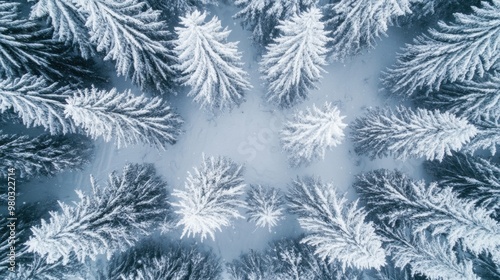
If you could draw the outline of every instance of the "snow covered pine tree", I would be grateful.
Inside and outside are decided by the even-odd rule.
[[[242,25],[249,28],[252,32],[252,37],[255,42],[262,47],[266,46],[278,35],[278,31],[275,27],[279,24],[280,21],[287,19],[294,15],[309,9],[319,1],[317,0],[276,0],[272,1],[264,0],[235,0],[235,5],[242,8],[239,12],[234,15],[234,18],[242,18]]]
[[[337,261],[341,262],[343,267],[350,267],[359,269],[380,268],[385,265],[385,258],[386,254],[382,246],[382,239],[375,232],[375,228],[372,222],[365,222],[367,214],[363,208],[357,208],[357,201],[351,204],[347,204],[347,198],[338,196],[332,184],[325,184],[317,179],[307,178],[295,180],[287,196],[291,213],[298,215],[299,224],[305,230],[309,232],[302,241],[315,248],[315,253],[322,260],[326,259],[331,263]]]
[[[321,21],[322,14],[318,8],[314,7],[298,15],[293,15],[290,19],[280,22],[280,25],[276,27],[280,32],[280,36],[274,39],[272,44],[267,47],[267,53],[262,57],[261,66],[261,72],[268,85],[268,91],[267,96],[268,100],[277,103],[280,107],[285,108],[290,107],[306,99],[310,90],[316,88],[316,83],[321,79],[321,73],[326,71],[321,67],[326,65],[326,45],[328,41],[327,34],[328,32],[324,30],[324,25]]]
[[[244,218],[238,211],[238,208],[245,205],[244,201],[239,197],[244,193],[244,186],[242,174],[243,167],[226,158],[220,157],[203,157],[201,168],[194,168],[194,175],[188,172],[188,176],[185,186],[185,190],[174,190],[173,196],[178,197],[179,201],[171,204],[178,209],[174,212],[180,215],[180,219],[176,226],[183,226],[182,237],[200,234],[202,242],[209,235],[214,241],[215,237],[215,229],[221,231],[221,227],[230,225],[233,218]]]
[[[59,86],[58,83],[51,83],[41,76],[34,76],[30,74],[26,74],[18,78],[8,78],[0,81],[0,113],[4,113],[11,110],[20,118],[25,126],[29,128],[37,126],[41,126],[48,130],[50,134],[63,134],[76,132],[74,123],[69,119],[64,116],[65,99],[69,97],[69,87],[65,86]]]
[[[366,46],[370,48],[374,48],[379,38],[385,35],[388,27],[392,25],[398,17],[404,16],[412,13],[411,9],[412,3],[416,0],[380,0],[376,1],[370,0],[341,0],[339,1],[333,1],[334,3],[325,5],[324,12],[326,20],[325,23],[330,31],[332,30],[331,37],[332,39],[330,53],[330,57],[334,60],[344,60],[346,57],[356,55]]]
[[[173,60],[167,44],[168,28],[165,22],[159,19],[161,12],[154,10],[143,0],[110,1],[102,0],[39,0],[32,8],[31,18],[38,18],[47,17],[47,21],[52,24],[54,31],[54,39],[76,47],[84,58],[88,58],[93,52],[93,48],[106,54],[103,60],[112,60],[116,62],[116,70],[119,76],[124,76],[129,78],[143,89],[154,89],[163,93],[171,91],[174,72],[169,65]]]
[[[344,129],[347,125],[341,121],[346,117],[341,116],[337,108],[326,102],[322,108],[315,107],[314,103],[312,108],[307,107],[305,111],[300,111],[293,116],[292,120],[287,121],[280,133],[283,150],[287,153],[289,160],[293,166],[298,166],[301,164],[308,164],[313,160],[317,158],[324,159],[325,151],[340,144],[344,137]]]
[[[201,13],[196,10],[181,18],[181,27],[175,28],[178,38],[174,41],[177,58],[176,68],[182,74],[178,81],[183,85],[192,87],[187,96],[193,96],[194,100],[199,103],[201,107],[214,111],[234,107],[242,103],[244,99],[243,92],[251,87],[246,73],[242,68],[241,57],[237,49],[237,42],[226,42],[230,31],[226,28],[222,30],[220,20],[214,16],[210,21],[205,23],[206,13]]]
[[[369,111],[364,117],[358,118],[352,124],[353,131],[352,136],[354,142],[355,150],[358,154],[367,154],[373,158],[391,155],[398,159],[404,160],[410,157],[425,157],[429,160],[437,159],[441,161],[445,155],[451,155],[451,151],[458,151],[478,133],[478,129],[463,118],[457,117],[447,112],[442,113],[438,110],[430,111],[421,108],[414,110],[400,106],[394,110],[377,108]]]
[[[14,78],[29,73],[35,75],[41,75],[50,80],[63,77],[72,79],[74,77],[65,72],[71,70],[76,70],[79,68],[74,66],[74,61],[68,64],[68,59],[60,54],[65,52],[64,46],[56,42],[51,40],[51,29],[42,27],[35,22],[19,18],[19,7],[22,3],[0,1],[0,42],[0,78]]]
[[[278,222],[284,218],[284,213],[285,211],[283,198],[279,191],[275,188],[264,188],[260,185],[255,186],[253,184],[248,192],[246,200],[247,206],[249,210],[246,212],[248,216],[248,221],[254,222],[259,227],[268,227],[269,232],[271,232],[271,228],[276,226]]]
[[[133,280],[158,280],[162,279],[169,280],[216,280],[221,279],[222,267],[220,261],[213,252],[206,250],[193,244],[191,245],[170,241],[165,242],[162,238],[160,242],[152,239],[147,239],[124,252],[117,252],[108,263],[107,267],[104,272],[97,275],[96,280],[108,280],[112,279]]]
[[[54,263],[62,259],[63,264],[69,262],[72,256],[76,256],[79,261],[83,263],[89,258],[93,260],[100,254],[107,254],[109,259],[113,252],[126,249],[134,244],[142,236],[147,235],[153,230],[156,223],[161,221],[170,209],[167,200],[168,195],[165,182],[155,174],[155,170],[152,164],[128,164],[124,167],[122,175],[118,175],[114,172],[109,175],[108,184],[104,187],[98,186],[91,176],[92,194],[88,195],[78,190],[76,192],[81,200],[72,206],[60,201],[61,212],[50,212],[50,218],[48,222],[42,219],[41,225],[32,227],[33,234],[26,243],[29,252],[33,252],[45,257],[48,263]]]
[[[65,115],[73,120],[77,126],[83,128],[87,135],[95,139],[102,136],[107,143],[114,137],[117,148],[139,143],[144,143],[157,148],[166,149],[167,145],[175,143],[181,131],[182,120],[160,97],[149,98],[144,95],[136,96],[132,94],[130,90],[119,92],[114,88],[108,91],[93,88],[89,89],[79,90],[66,100]]]
[[[428,229],[435,235],[445,234],[451,248],[460,240],[464,247],[477,255],[487,251],[499,260],[500,253],[500,223],[491,218],[492,210],[476,206],[478,201],[473,199],[460,199],[451,187],[439,188],[435,182],[427,186],[423,181],[413,181],[397,170],[393,172],[382,169],[360,175],[354,186],[372,212],[376,214],[379,220],[387,220],[390,226],[394,226],[398,222],[413,221],[413,232],[421,232]]]
[[[338,262],[332,263],[321,259],[314,254],[314,248],[307,244],[301,242],[303,235],[295,238],[287,238],[271,242],[263,252],[257,252],[252,250],[248,253],[243,254],[238,258],[227,264],[229,274],[232,280],[267,280],[271,279],[288,280],[296,279],[313,280],[362,280],[361,274],[354,270],[348,269],[343,269]]]
[[[18,178],[29,178],[39,176],[50,176],[60,172],[66,169],[80,169],[83,165],[89,161],[92,155],[94,146],[89,139],[75,135],[67,136],[57,136],[43,135],[32,138],[28,136],[23,136],[8,134],[4,134],[0,131],[0,169],[0,177],[6,178],[8,168],[15,166]]]
[[[385,226],[379,232],[383,235],[386,242],[386,247],[396,267],[398,267],[402,269],[409,266],[413,276],[418,275],[424,275],[431,280],[441,280],[445,279],[454,280],[481,280],[474,273],[473,268],[473,264],[471,260],[458,259],[456,253],[444,237],[439,235],[433,236],[429,236],[423,231],[411,233],[411,225],[404,225],[396,227],[392,227]]]
[[[398,55],[396,64],[388,70],[384,78],[384,83],[389,90],[396,94],[409,96],[420,90],[427,92],[439,90],[444,83],[462,82],[468,80],[472,80],[475,75],[482,77],[486,72],[497,68],[500,61],[500,53],[498,49],[498,43],[500,39],[500,0],[481,1],[481,7],[472,7],[472,13],[468,15],[457,13],[455,17],[455,22],[449,24],[442,22],[438,22],[438,29],[429,29],[428,34],[417,37],[412,44],[408,44],[403,50],[402,54]]]
[[[440,163],[436,161],[428,161],[424,162],[425,169],[437,179],[440,186],[445,186],[452,187],[458,193],[460,198],[472,199],[478,202],[478,206],[500,210],[500,165],[491,160],[465,154],[455,153],[452,157],[447,157]]]

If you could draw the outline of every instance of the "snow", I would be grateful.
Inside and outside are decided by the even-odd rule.
[[[250,38],[251,33],[242,29],[238,22],[231,18],[238,8],[220,5],[209,12],[221,20],[223,26],[227,26],[232,30],[227,41],[239,41],[238,48],[243,54],[244,68],[248,73],[253,88],[245,93],[246,101],[230,112],[221,113],[216,117],[204,111],[186,95],[188,89],[183,89],[175,96],[169,96],[171,105],[185,120],[183,131],[176,144],[162,151],[144,145],[133,145],[117,150],[112,143],[106,143],[101,140],[95,141],[96,148],[94,160],[80,172],[65,172],[51,178],[41,178],[19,185],[24,194],[18,201],[37,201],[54,197],[67,203],[78,200],[74,189],[90,190],[89,174],[93,174],[98,182],[103,184],[112,170],[120,171],[126,163],[154,163],[158,173],[168,182],[170,189],[183,189],[187,173],[200,164],[203,152],[208,156],[226,156],[239,164],[244,164],[244,176],[246,185],[259,184],[277,188],[285,194],[288,186],[297,176],[312,175],[321,177],[323,182],[333,182],[339,193],[348,192],[348,200],[355,200],[355,192],[351,186],[356,174],[379,168],[398,168],[416,179],[422,176],[421,160],[396,161],[388,158],[373,160],[355,155],[351,141],[347,138],[339,145],[326,153],[325,159],[311,163],[308,167],[290,168],[286,155],[281,150],[278,135],[284,121],[296,112],[314,104],[323,104],[327,101],[338,107],[347,124],[364,114],[366,108],[393,105],[393,101],[379,92],[379,74],[391,64],[397,50],[408,38],[393,28],[388,31],[389,36],[380,42],[375,49],[355,57],[350,61],[332,64],[326,67],[318,89],[310,92],[309,99],[291,109],[281,110],[265,101],[266,89],[260,77],[256,51]],[[223,261],[230,261],[250,249],[262,250],[269,241],[285,236],[295,236],[301,232],[295,217],[288,216],[269,232],[267,228],[257,228],[254,223],[238,218],[231,227],[215,233],[215,241],[208,239],[203,243],[213,248]],[[113,86],[121,90],[125,88],[135,88],[121,78],[112,78]],[[174,238],[180,238],[180,229],[168,234]],[[346,136],[351,132],[347,126]],[[240,209],[243,215],[246,209]]]

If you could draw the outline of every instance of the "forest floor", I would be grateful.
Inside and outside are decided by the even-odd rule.
[[[328,66],[318,89],[311,92],[309,100],[291,109],[281,110],[264,100],[266,89],[259,75],[259,57],[250,39],[250,33],[242,28],[232,17],[238,10],[234,7],[221,5],[212,9],[210,17],[216,14],[231,31],[229,41],[240,41],[238,48],[242,53],[245,69],[249,73],[253,88],[246,93],[246,102],[231,112],[226,112],[214,117],[203,111],[182,91],[176,96],[169,97],[171,104],[184,119],[184,132],[176,144],[163,151],[139,145],[116,149],[112,143],[105,143],[101,140],[96,141],[95,157],[83,171],[65,172],[55,177],[35,179],[23,185],[24,193],[18,200],[22,202],[56,199],[66,202],[78,200],[74,189],[90,190],[89,174],[93,175],[104,186],[108,174],[115,170],[119,172],[126,163],[154,163],[158,173],[167,181],[171,190],[175,188],[182,189],[188,172],[201,163],[202,155],[226,156],[245,167],[244,175],[247,185],[256,184],[277,187],[285,193],[289,183],[298,176],[318,176],[324,181],[332,181],[340,193],[347,192],[350,199],[356,199],[356,195],[351,186],[356,174],[379,168],[397,168],[416,178],[422,178],[421,160],[396,161],[390,158],[373,160],[355,154],[350,140],[346,137],[342,144],[327,152],[324,160],[314,162],[306,167],[293,168],[289,166],[286,156],[281,150],[278,135],[284,121],[295,112],[313,104],[320,106],[328,101],[337,106],[348,124],[356,118],[363,115],[367,108],[379,106],[392,106],[401,101],[390,98],[380,91],[379,77],[382,71],[394,62],[395,53],[412,36],[397,28],[391,29],[388,37],[381,40],[376,48],[359,55],[344,63],[333,63]],[[259,228],[243,219],[235,221],[233,226],[215,234],[215,241],[208,239],[203,242],[212,248],[225,261],[230,261],[250,249],[262,250],[269,241],[283,237],[299,235],[300,230],[294,217],[288,217],[270,232],[265,228]],[[121,90],[131,86],[121,78],[116,78],[113,85]],[[180,238],[180,230],[168,234],[174,239]],[[350,132],[349,126],[346,130],[347,137]]]

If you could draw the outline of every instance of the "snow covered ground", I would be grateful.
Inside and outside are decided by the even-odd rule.
[[[177,143],[166,151],[160,151],[146,146],[132,146],[118,150],[112,144],[97,140],[95,159],[81,172],[65,172],[53,178],[40,178],[24,184],[20,189],[40,191],[25,191],[20,201],[36,201],[53,197],[66,202],[77,199],[74,189],[89,190],[89,175],[93,174],[103,185],[108,174],[115,169],[119,172],[126,163],[154,163],[158,173],[169,183],[171,189],[182,188],[188,171],[201,163],[202,155],[224,155],[245,166],[246,184],[259,184],[276,187],[286,192],[287,186],[297,176],[311,175],[320,177],[325,181],[333,181],[340,193],[347,192],[351,200],[357,198],[351,186],[356,174],[378,168],[398,168],[416,178],[423,176],[419,160],[395,161],[389,158],[373,160],[356,155],[348,138],[340,145],[327,153],[324,161],[316,161],[307,167],[291,168],[279,144],[278,134],[284,120],[296,111],[313,104],[321,105],[328,100],[339,108],[347,124],[362,114],[366,108],[377,106],[393,106],[395,101],[380,93],[379,74],[391,64],[399,47],[409,40],[399,29],[391,29],[388,37],[381,41],[377,48],[343,63],[332,63],[327,68],[318,90],[312,91],[309,100],[289,110],[280,110],[262,98],[267,91],[259,74],[258,56],[249,38],[250,33],[242,29],[238,22],[230,18],[237,12],[235,7],[220,6],[211,10],[211,15],[217,15],[225,26],[232,30],[230,41],[239,41],[239,50],[243,53],[244,67],[249,73],[253,88],[246,93],[246,101],[238,108],[214,117],[203,111],[182,91],[176,96],[170,98],[171,103],[185,120],[184,132]],[[258,228],[242,219],[235,222],[234,226],[217,233],[215,241],[207,240],[203,242],[213,248],[226,262],[251,249],[262,249],[268,241],[285,236],[297,235],[300,230],[294,217],[289,217],[270,232],[265,228]],[[114,85],[120,89],[130,87],[129,83],[117,78]],[[171,237],[180,237],[180,232],[171,232]]]

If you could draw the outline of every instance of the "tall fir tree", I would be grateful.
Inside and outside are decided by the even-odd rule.
[[[55,136],[43,135],[32,138],[28,136],[23,136],[11,134],[4,134],[0,132],[0,157],[2,160],[0,163],[0,177],[8,177],[8,168],[15,167],[18,178],[30,178],[38,176],[51,176],[64,170],[69,169],[80,169],[84,164],[88,163],[93,153],[93,145],[89,139],[75,135],[67,136]]]
[[[194,11],[181,18],[181,27],[175,28],[178,37],[174,42],[178,61],[176,67],[182,76],[179,80],[181,84],[192,87],[187,96],[192,96],[196,102],[200,103],[200,107],[212,110],[229,109],[242,103],[244,99],[244,91],[251,87],[246,73],[242,68],[241,55],[237,49],[237,42],[227,42],[227,38],[230,32],[227,28],[222,29],[220,21],[215,15],[210,21],[204,22],[207,14],[198,11]]]
[[[358,280],[362,279],[360,274],[354,270],[344,269],[337,263],[330,263],[317,257],[314,253],[314,248],[299,241],[303,238],[299,236],[300,237],[286,238],[269,243],[265,250],[261,252],[250,250],[250,252],[240,255],[240,257],[227,264],[230,279],[235,280],[264,280],[271,279],[288,280],[297,279],[320,280]]]
[[[110,60],[115,61],[117,75],[129,78],[143,89],[153,89],[162,93],[172,91],[174,72],[171,68],[173,58],[167,44],[169,33],[165,22],[160,19],[161,12],[153,9],[145,2],[141,0],[110,1],[106,0],[72,0],[68,1],[56,0],[41,0],[33,7],[32,17],[46,17],[53,26],[55,31],[54,38],[59,41],[78,47],[83,57],[89,57],[92,53],[92,49],[105,53],[104,60]],[[87,33],[87,38],[83,37],[84,27]]]
[[[73,70],[79,71],[79,67],[74,65],[74,61],[70,62],[60,54],[65,53],[65,48],[51,40],[51,29],[42,27],[35,22],[20,18],[19,13],[20,3],[0,1],[0,43],[0,78],[11,78],[18,77],[27,73],[44,76],[49,80],[63,77],[72,79],[74,74]]]
[[[38,0],[31,8],[30,18],[34,20],[36,19],[45,18],[49,25],[53,27],[54,30],[52,36],[54,40],[61,42],[68,46],[73,46],[74,48],[83,58],[88,59],[95,54],[95,48],[90,41],[90,37],[86,25],[86,16],[76,5],[76,0]]]
[[[312,108],[307,107],[305,111],[300,111],[294,115],[292,119],[286,122],[281,132],[281,140],[284,151],[286,151],[289,159],[293,166],[297,166],[301,164],[307,164],[317,158],[324,159],[326,151],[340,144],[344,138],[344,130],[347,125],[341,121],[346,117],[341,116],[339,110],[327,101],[320,109],[313,104]]]
[[[72,256],[76,256],[79,262],[84,262],[89,258],[93,260],[100,254],[106,254],[109,259],[113,252],[126,249],[136,243],[142,236],[150,234],[156,223],[161,221],[169,210],[167,202],[168,195],[165,182],[155,174],[155,170],[152,164],[126,164],[121,175],[114,172],[109,175],[108,183],[105,187],[99,186],[91,176],[91,182],[92,194],[84,194],[81,190],[76,191],[81,201],[71,205],[59,201],[61,210],[57,212],[50,212],[50,220],[42,219],[41,224],[30,228],[33,234],[26,243],[29,252],[37,253],[45,258],[47,263],[54,263],[62,259],[63,264],[69,263]]]
[[[490,160],[465,154],[457,153],[452,156],[444,158],[443,162],[439,163],[435,161],[428,161],[424,162],[425,169],[435,177],[440,185],[451,187],[458,193],[460,198],[468,198],[476,200],[479,206],[490,208],[494,208],[500,210],[500,165]]]
[[[0,112],[4,113],[10,110],[14,111],[26,127],[42,126],[51,134],[63,134],[76,132],[74,124],[71,120],[66,118],[64,114],[65,99],[69,96],[69,88],[66,86],[60,86],[56,83],[51,83],[41,76],[34,76],[30,74],[26,74],[18,78],[8,78],[4,80],[0,80]]]
[[[482,118],[474,122],[474,125],[480,129],[475,137],[464,148],[465,152],[473,153],[478,150],[485,150],[490,151],[491,155],[495,155],[497,151],[497,148],[500,144],[500,118],[497,116],[488,119]]]
[[[413,221],[413,232],[421,232],[427,229],[434,235],[446,234],[450,248],[460,240],[464,246],[476,255],[487,251],[497,257],[500,253],[500,223],[491,218],[492,210],[475,206],[478,200],[470,200],[460,199],[451,187],[439,188],[435,182],[427,185],[422,181],[414,181],[398,171],[392,172],[384,169],[380,169],[359,176],[354,186],[373,213],[381,220],[387,220],[390,226],[403,221]]]
[[[263,48],[271,42],[273,38],[277,37],[279,32],[276,28],[280,21],[287,19],[312,7],[319,1],[317,0],[277,0],[273,1],[265,0],[234,0],[236,5],[241,8],[233,17],[242,19],[242,25],[252,31],[252,37],[255,43]]]
[[[138,279],[147,280],[170,279],[209,280],[214,280],[221,279],[222,267],[219,259],[214,253],[199,246],[180,243],[171,241],[165,242],[165,239],[161,242],[151,239],[147,239],[124,252],[116,253],[108,263],[105,269],[96,275],[95,280],[102,280],[113,279],[134,280]]]
[[[385,258],[386,254],[382,246],[382,240],[375,232],[375,228],[372,222],[365,222],[367,214],[363,208],[357,208],[358,201],[348,204],[346,198],[338,196],[332,184],[325,184],[317,179],[309,178],[295,180],[287,196],[291,213],[297,214],[300,226],[309,233],[302,241],[314,247],[316,255],[323,260],[327,259],[331,263],[337,261],[341,262],[343,267],[351,267],[359,269],[367,269],[371,268],[378,269],[385,265]]]
[[[280,220],[284,219],[285,210],[283,197],[277,189],[273,188],[265,188],[260,185],[253,185],[247,193],[246,204],[248,208],[247,213],[248,217],[248,221],[255,223],[257,227],[267,227],[270,232],[272,228],[276,226]]]
[[[129,89],[124,92],[119,92],[114,88],[109,91],[97,89],[93,87],[90,89],[78,90],[74,95],[66,99],[65,115],[73,120],[76,125],[84,130],[86,134],[95,139],[102,136],[105,141],[109,141],[114,137],[116,144],[119,148],[133,144],[141,143],[148,144],[155,147],[165,149],[168,144],[174,144],[181,132],[180,127],[184,121],[159,97],[149,98],[144,95],[138,96],[134,96]]]
[[[408,44],[397,57],[397,62],[387,71],[384,81],[388,89],[394,93],[406,96],[410,96],[420,89],[427,92],[439,90],[442,84],[472,80],[474,76],[482,77],[487,71],[497,68],[500,58],[498,43],[500,39],[500,0],[492,0],[491,2],[483,1],[480,7],[472,7],[472,14],[455,14],[455,21],[451,23],[439,22],[437,29],[429,29],[428,34],[417,37],[412,44]]]
[[[348,57],[358,54],[365,47],[374,48],[378,40],[381,36],[385,36],[389,26],[393,25],[397,18],[403,16],[411,14],[412,0],[344,0],[340,0],[330,4],[325,5],[325,11],[326,25],[332,30],[331,55],[332,60],[343,60]]]
[[[203,157],[201,168],[194,168],[194,174],[188,172],[188,176],[185,185],[185,190],[174,190],[173,195],[180,200],[171,204],[178,209],[174,212],[181,216],[176,226],[183,227],[181,238],[185,236],[190,237],[191,235],[195,236],[199,234],[202,242],[208,235],[215,241],[215,231],[227,226],[231,225],[233,219],[244,217],[239,213],[238,208],[245,205],[244,201],[240,197],[244,192],[245,186],[242,175],[243,167],[224,157]]]
[[[460,280],[479,280],[480,278],[475,275],[473,269],[473,265],[470,260],[458,259],[450,244],[441,236],[427,236],[424,232],[410,233],[410,229],[404,226],[396,227],[385,227],[380,231],[383,235],[387,242],[386,247],[394,262],[396,267],[403,268],[409,266],[413,276],[418,275],[424,275],[431,280],[453,279]]]
[[[465,119],[446,112],[442,112],[438,110],[430,111],[421,108],[414,110],[400,106],[395,110],[378,108],[370,111],[364,117],[358,118],[352,124],[353,131],[352,136],[356,152],[360,154],[366,154],[373,158],[391,155],[396,158],[404,160],[410,157],[424,157],[429,160],[436,159],[441,162],[443,157],[461,149],[478,133],[478,129]]]
[[[429,95],[428,97],[424,98],[423,102],[428,106],[448,111],[459,116],[463,116],[473,122],[485,119],[500,119],[500,72],[495,72],[491,73],[487,72],[483,78],[474,78],[473,80],[443,85],[440,91]]]
[[[327,37],[328,32],[324,30],[324,25],[321,21],[322,14],[318,8],[313,7],[309,10],[292,16],[288,19],[280,22],[280,25],[276,27],[280,33],[267,48],[267,53],[262,57],[261,66],[261,72],[268,85],[268,91],[267,96],[268,100],[276,103],[281,107],[290,107],[306,99],[311,89],[315,89],[317,83],[321,77],[321,73],[326,72],[323,68],[326,64],[326,45],[329,39]]]

